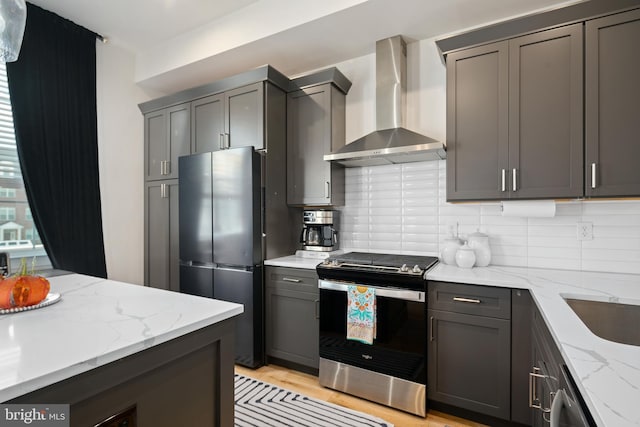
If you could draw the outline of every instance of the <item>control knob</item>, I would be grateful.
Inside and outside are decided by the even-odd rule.
[[[413,273],[421,273],[422,271],[422,269],[418,266],[420,265],[414,265],[413,269],[412,270]]]
[[[400,267],[400,271],[405,273],[409,271],[408,265],[404,264]]]

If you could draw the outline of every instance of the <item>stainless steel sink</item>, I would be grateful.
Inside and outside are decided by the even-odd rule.
[[[640,309],[640,305],[635,305],[579,299],[565,298],[567,303],[587,327],[596,335],[604,339],[625,344],[640,346]]]

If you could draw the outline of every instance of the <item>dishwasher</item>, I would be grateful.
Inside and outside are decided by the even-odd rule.
[[[560,365],[561,378],[559,380],[559,387],[554,393],[549,414],[549,423],[550,427],[595,427],[595,422],[586,408],[583,400],[578,391],[574,381],[570,374],[566,365]]]

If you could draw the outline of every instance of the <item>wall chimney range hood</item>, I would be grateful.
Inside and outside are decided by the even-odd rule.
[[[403,127],[406,114],[406,44],[400,35],[381,40],[376,43],[376,126],[378,130],[356,140],[336,151],[324,156],[324,160],[339,163],[346,167],[352,167],[371,166],[442,159],[446,158],[445,145],[441,142],[409,130]]]

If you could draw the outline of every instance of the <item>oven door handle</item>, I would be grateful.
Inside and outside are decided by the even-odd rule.
[[[375,289],[375,295],[377,296],[419,302],[425,302],[425,292],[421,291],[406,290],[394,288],[385,288],[366,286],[371,289]],[[319,280],[319,288],[322,289],[346,292],[348,291],[348,284],[341,283],[324,280]]]

